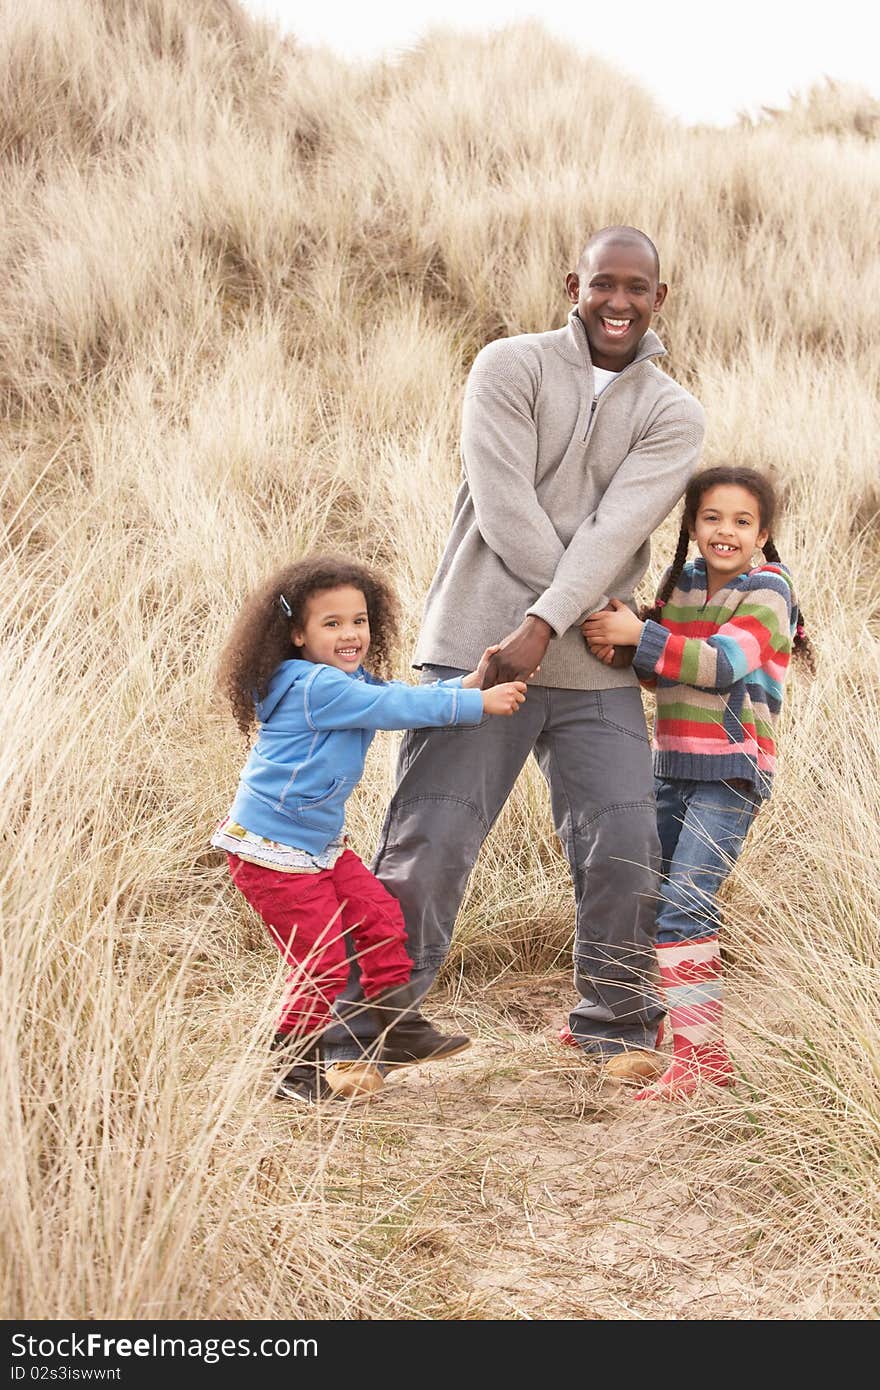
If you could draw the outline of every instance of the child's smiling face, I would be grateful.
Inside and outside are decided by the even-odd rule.
[[[302,627],[292,626],[291,639],[294,645],[300,648],[302,659],[332,666],[349,673],[355,672],[367,655],[370,643],[369,619],[366,600],[362,591],[352,586],[341,586],[312,593],[306,602]]]
[[[744,487],[726,484],[709,488],[700,499],[690,538],[696,542],[710,575],[728,581],[749,569],[754,551],[762,547],[768,536],[767,530],[762,528],[758,499]]]

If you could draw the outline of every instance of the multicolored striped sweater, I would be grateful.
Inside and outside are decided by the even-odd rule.
[[[653,745],[655,774],[661,778],[707,781],[743,779],[753,783],[760,796],[769,795],[776,760],[775,731],[797,618],[791,578],[785,566],[766,563],[741,574],[708,599],[706,564],[700,559],[685,565],[677,585],[662,610],[662,624],[647,620],[632,664],[643,684],[656,690],[657,705]]]

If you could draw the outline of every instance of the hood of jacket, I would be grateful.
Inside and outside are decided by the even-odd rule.
[[[304,659],[291,659],[280,663],[270,678],[266,695],[263,699],[254,701],[257,718],[261,724],[269,720],[288,694],[297,683],[304,683],[315,674],[315,664]],[[358,676],[360,669],[352,675]]]

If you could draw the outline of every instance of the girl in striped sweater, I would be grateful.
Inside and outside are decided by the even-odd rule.
[[[771,536],[777,502],[769,479],[752,469],[720,466],[700,473],[688,485],[676,555],[661,584],[655,604],[637,617],[620,600],[582,625],[593,654],[610,663],[618,646],[634,646],[633,666],[645,686],[656,691],[654,754],[658,826],[662,858],[657,924],[657,953],[673,1036],[673,1060],[659,1080],[639,1091],[635,1099],[672,1099],[692,1093],[703,1080],[722,1086],[733,1084],[732,1068],[722,1037],[722,993],[717,892],[737,858],[762,800],[769,796],[776,758],[775,737],[784,681],[792,651],[812,660],[787,569],[782,565]],[[687,563],[688,547],[695,540],[701,558]],[[753,551],[762,549],[766,563],[752,566]]]

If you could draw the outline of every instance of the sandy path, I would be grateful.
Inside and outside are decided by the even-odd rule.
[[[378,1181],[393,1211],[373,1226],[377,1249],[409,1274],[404,1299],[410,1315],[453,1318],[624,1319],[633,1318],[789,1318],[822,1316],[815,1300],[799,1301],[786,1288],[803,1287],[803,1279],[788,1280],[779,1268],[763,1268],[755,1253],[758,1231],[699,1181],[699,1142],[683,1124],[676,1107],[635,1105],[624,1090],[609,1096],[598,1089],[592,1068],[554,1038],[568,981],[545,979],[491,992],[491,1014],[482,1012],[476,1045],[450,1062],[403,1070],[369,1105],[352,1106],[343,1117],[332,1112],[333,1170],[350,1173],[360,1163],[373,1192]],[[711,1099],[721,1114],[731,1101],[720,1091]]]

